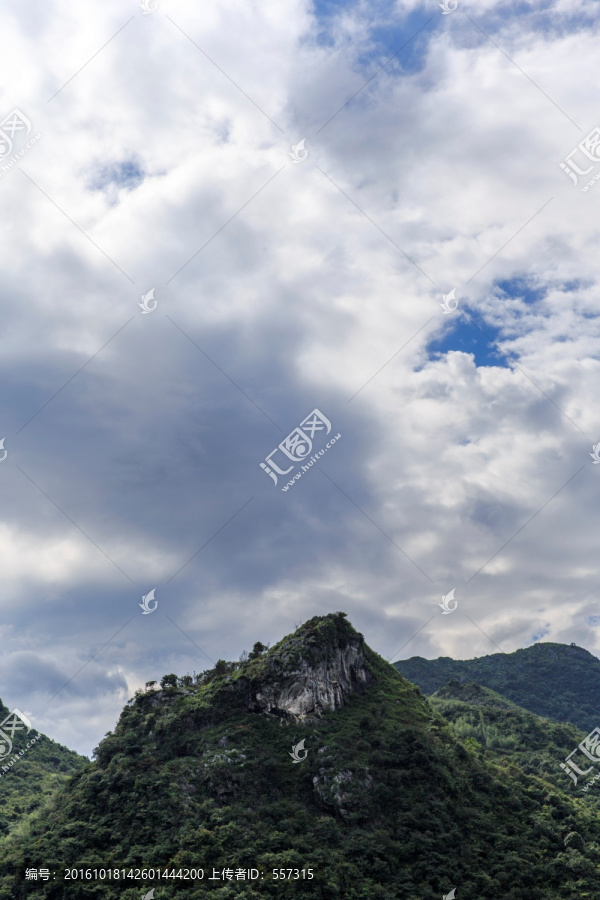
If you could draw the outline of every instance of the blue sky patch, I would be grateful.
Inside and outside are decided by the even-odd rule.
[[[421,71],[425,64],[426,52],[423,39],[432,33],[437,15],[432,17],[431,10],[420,9],[411,11],[406,17],[400,19],[394,11],[393,4],[385,3],[369,7],[369,21],[360,13],[358,4],[345,2],[345,0],[315,0],[314,7],[315,17],[319,26],[319,44],[333,45],[333,20],[339,15],[353,11],[360,19],[368,49],[358,55],[356,61],[368,77],[372,75],[376,67],[384,65],[393,55],[399,54],[390,66],[401,67],[403,72],[411,73]],[[426,25],[433,18],[430,25]]]
[[[503,294],[512,298],[518,297],[528,305],[532,305],[546,296],[548,290],[547,286],[537,288],[531,285],[526,278],[520,277],[498,281],[495,286],[503,292]]]
[[[404,20],[373,27],[369,36],[373,44],[372,49],[367,53],[360,56],[357,61],[368,68],[374,61],[382,65],[392,56],[397,55],[387,68],[400,67],[403,73],[413,73],[421,71],[424,67],[427,55],[427,47],[424,42],[432,34],[435,27],[435,20],[427,25],[432,16],[421,11],[415,11]]]
[[[93,180],[90,186],[92,190],[105,190],[108,188],[124,188],[131,190],[137,187],[144,180],[144,173],[137,162],[133,160],[127,160],[114,163],[100,170]]]
[[[429,357],[439,358],[451,351],[458,351],[473,354],[477,367],[490,366],[509,368],[507,359],[492,342],[497,341],[501,343],[500,330],[487,322],[476,313],[470,312],[451,318],[445,331],[441,337],[430,342],[428,346]]]

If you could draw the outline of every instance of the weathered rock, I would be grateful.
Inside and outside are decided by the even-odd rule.
[[[365,795],[372,790],[373,780],[369,773],[364,773],[363,778],[357,777],[351,770],[342,770],[334,774],[327,774],[325,768],[319,768],[319,774],[313,777],[313,787],[318,804],[324,808],[333,810],[343,818],[356,809],[365,802]]]
[[[362,635],[345,632],[343,621],[334,623],[341,626],[336,634],[337,640],[319,644],[312,641],[303,642],[301,636],[295,641],[292,635],[288,646],[281,647],[277,658],[283,662],[278,668],[267,667],[262,680],[251,689],[250,706],[254,710],[281,717],[290,716],[297,720],[318,716],[343,707],[352,693],[369,684],[373,677],[366,665]]]

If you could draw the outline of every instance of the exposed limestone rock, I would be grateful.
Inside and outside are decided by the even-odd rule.
[[[327,774],[325,768],[319,768],[319,774],[313,777],[313,786],[317,801],[323,808],[333,810],[342,817],[346,817],[350,812],[358,808],[365,801],[365,793],[371,792],[373,785],[373,779],[370,774],[365,773],[363,778],[357,777],[351,770],[343,770],[333,775]]]
[[[302,640],[304,636],[292,637],[288,645],[280,648],[278,655],[280,663],[277,667],[268,666],[259,684],[255,684],[251,692],[250,705],[254,710],[281,717],[290,716],[298,720],[317,716],[343,707],[351,693],[369,683],[373,679],[365,663],[362,635],[346,632],[344,619],[331,622],[336,625],[335,641]]]

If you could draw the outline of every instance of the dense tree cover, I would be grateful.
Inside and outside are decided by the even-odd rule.
[[[429,703],[416,688],[364,644],[342,613],[313,619],[268,651],[265,646],[251,658],[219,665],[201,676],[163,679],[162,687],[150,684],[127,704],[116,727],[97,747],[95,761],[74,775],[47,806],[24,817],[18,831],[0,839],[0,900],[32,898],[138,898],[154,885],[157,900],[181,895],[187,898],[293,898],[306,896],[329,900],[438,900],[455,886],[458,900],[590,900],[600,891],[600,822],[590,800],[572,795],[550,776],[551,761],[526,775],[523,742],[542,757],[550,744],[556,745],[557,764],[582,736],[572,727],[545,722],[476,687],[451,686]],[[303,665],[331,659],[351,641],[360,641],[372,680],[353,694],[345,707],[304,722],[254,711],[251,698],[265,679],[290,677]],[[88,882],[81,886],[61,882],[63,868],[91,869],[103,867],[186,869],[258,868],[265,876],[256,882]],[[314,880],[274,881],[272,869],[311,867]],[[56,881],[25,883],[24,868],[44,865],[57,873]],[[302,740],[309,753],[301,763],[293,763],[289,751]]]
[[[417,656],[393,664],[405,678],[418,685],[426,695],[432,694],[452,679],[464,682],[474,682],[489,688],[537,715],[575,724],[587,733],[599,724],[597,698],[600,693],[600,660],[581,647],[545,642],[511,653],[500,653],[469,660],[454,660],[445,656],[431,661]]]
[[[462,683],[452,680],[429,698],[430,703],[449,723],[453,734],[479,753],[480,757],[506,767],[517,765],[526,774],[538,776],[568,794],[583,798],[598,811],[600,807],[600,787],[591,786],[586,793],[581,790],[589,780],[583,779],[577,788],[558,764],[585,738],[585,733],[570,724],[561,723],[535,715],[489,689],[473,683]]]
[[[13,746],[11,752],[0,760],[0,836],[8,833],[11,828],[15,828],[23,816],[40,808],[67,779],[69,775],[79,770],[90,761],[87,758],[71,751],[33,729],[29,734],[17,731],[12,740]],[[4,721],[11,712],[0,700],[0,722]],[[27,750],[27,743],[35,738],[35,743]]]

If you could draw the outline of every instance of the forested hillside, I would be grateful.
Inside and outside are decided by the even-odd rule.
[[[99,744],[95,761],[74,776],[48,808],[31,814],[17,833],[0,840],[0,898],[139,897],[154,886],[157,898],[184,897],[310,897],[334,900],[437,900],[456,887],[458,900],[592,898],[600,892],[600,822],[591,803],[563,791],[550,772],[554,741],[558,758],[580,735],[565,726],[548,727],[499,701],[472,691],[459,697],[443,693],[431,703],[366,645],[342,613],[312,619],[268,651],[258,643],[249,659],[236,663],[218,662],[216,668],[196,678],[168,676],[135,696],[126,707],[115,729]],[[537,774],[526,774],[515,740],[528,739],[545,760]],[[24,880],[25,869],[46,865],[54,875],[47,883]],[[63,881],[64,869],[90,870],[88,882]],[[94,869],[124,870],[118,881],[94,877]],[[183,881],[186,870],[204,868],[204,879]],[[223,876],[255,869],[258,877]],[[475,709],[483,710],[483,721],[471,721]],[[143,869],[155,868],[153,880]],[[444,708],[452,724],[439,715]]]
[[[426,695],[432,694],[452,679],[477,683],[497,692],[522,707],[541,716],[575,724],[587,733],[600,722],[597,699],[600,695],[600,660],[581,647],[547,642],[510,653],[500,653],[469,660],[454,660],[445,656],[431,661],[418,656],[397,662],[393,665],[404,677],[418,685]]]
[[[69,775],[76,772],[89,763],[88,759],[66,748],[33,730],[27,735],[24,730],[14,734],[11,751],[0,760],[0,835],[4,835],[17,825],[24,815],[42,807],[58,787],[63,784]],[[0,702],[0,723],[9,716],[11,711]],[[25,752],[28,743],[35,739],[33,746]]]

